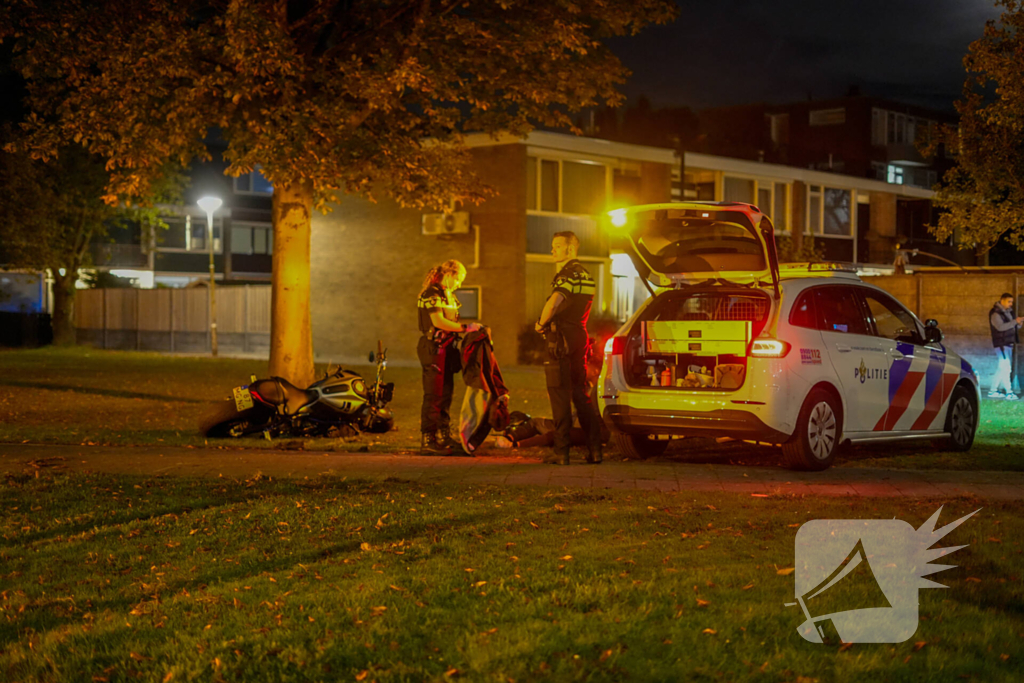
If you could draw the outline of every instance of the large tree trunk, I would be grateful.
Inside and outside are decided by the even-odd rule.
[[[270,374],[283,377],[299,387],[307,387],[314,379],[310,310],[310,239],[313,186],[310,180],[299,180],[274,187],[273,202],[272,310],[271,316]]]
[[[59,275],[59,271],[54,270],[54,278],[53,289],[54,303],[52,319],[53,343],[57,346],[71,346],[77,343],[74,319],[74,303],[76,291],[75,284],[77,277],[77,270],[69,272],[63,276]]]

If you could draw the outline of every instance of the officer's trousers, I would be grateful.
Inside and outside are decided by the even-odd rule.
[[[421,337],[417,349],[422,368],[423,398],[421,413],[421,433],[433,433],[439,430],[448,431],[450,424],[450,416],[449,411],[452,401],[454,386],[454,377],[461,369],[460,351],[453,340],[443,347],[425,337]]]
[[[572,409],[574,405],[579,422],[586,436],[587,445],[591,452],[601,449],[600,418],[594,405],[586,390],[586,377],[585,348],[557,360],[551,360],[545,363],[547,386],[555,426],[554,443],[553,447],[556,454],[563,456],[569,453],[570,443],[570,431],[572,424]]]

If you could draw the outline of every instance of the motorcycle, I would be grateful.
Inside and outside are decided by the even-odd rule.
[[[394,418],[387,406],[393,398],[394,384],[381,382],[386,366],[386,350],[379,341],[376,357],[370,353],[370,362],[376,361],[376,381],[368,387],[360,374],[339,367],[333,373],[329,366],[323,377],[304,390],[279,377],[261,379],[251,376],[250,384],[234,388],[230,397],[200,423],[200,432],[205,436],[215,438],[235,438],[261,433],[268,439],[279,436],[311,437],[316,436],[340,436],[354,429],[365,432],[384,433],[393,429]]]

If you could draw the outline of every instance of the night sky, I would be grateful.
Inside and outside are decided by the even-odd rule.
[[[649,28],[637,38],[614,40],[612,48],[635,74],[622,90],[632,100],[645,94],[655,106],[688,106],[695,109],[758,102],[777,103],[842,96],[855,84],[863,94],[896,99],[932,108],[952,111],[952,103],[959,97],[965,73],[961,62],[970,42],[980,37],[986,20],[998,18],[1000,11],[988,0],[703,0],[698,2],[679,0],[680,16],[672,26]]]

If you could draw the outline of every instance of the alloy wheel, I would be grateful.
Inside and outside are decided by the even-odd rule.
[[[830,405],[823,401],[816,404],[810,414],[807,427],[808,443],[813,454],[818,460],[826,460],[830,455],[835,445],[837,435],[836,430],[837,422],[836,417]]]
[[[966,396],[960,396],[953,407],[953,411],[951,421],[951,435],[955,442],[960,445],[966,445],[970,440],[974,427],[974,411],[970,402]]]

